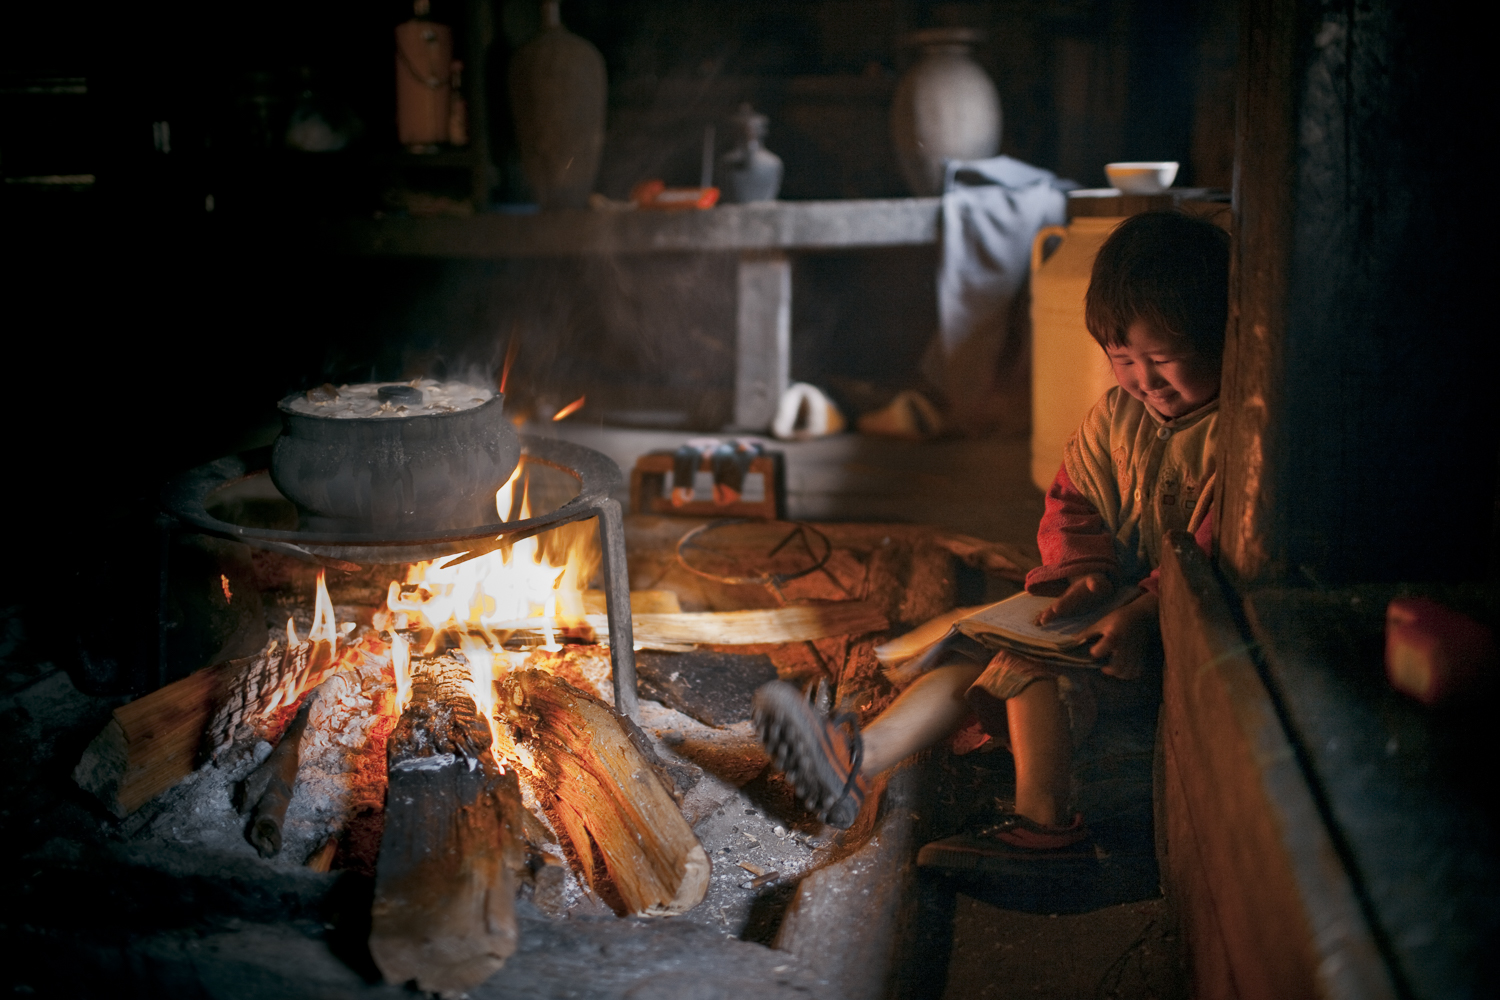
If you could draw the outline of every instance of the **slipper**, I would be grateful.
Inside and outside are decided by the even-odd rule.
[[[860,773],[863,748],[856,721],[851,712],[829,718],[816,711],[797,688],[780,680],[760,686],[753,698],[752,716],[762,743],[778,768],[786,773],[806,806],[832,827],[849,828],[858,816],[870,787]]]
[[[919,867],[964,871],[982,871],[1014,861],[1094,860],[1100,857],[1079,814],[1066,826],[1047,826],[1013,814],[992,825],[973,833],[960,834],[927,844],[918,853],[917,863]]]

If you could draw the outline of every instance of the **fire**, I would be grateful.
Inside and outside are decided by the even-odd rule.
[[[396,674],[397,710],[404,708],[410,697],[410,660],[413,655],[432,655],[455,641],[471,669],[470,691],[480,712],[493,723],[495,708],[494,682],[504,677],[526,654],[506,650],[502,644],[515,632],[517,620],[538,619],[546,650],[562,650],[561,631],[571,628],[585,628],[584,592],[600,561],[593,523],[582,521],[500,547],[476,558],[454,563],[454,557],[417,563],[409,567],[403,580],[389,583],[385,611],[376,613],[373,625],[393,632],[392,664]],[[532,507],[526,479],[520,468],[496,494],[496,508],[502,522],[531,517]],[[425,643],[420,650],[412,649],[413,640]]]
[[[308,636],[310,642],[328,642],[330,651],[336,646],[339,633],[332,604],[326,586],[326,571],[320,570],[317,579],[314,620]],[[292,627],[289,619],[289,630]]]

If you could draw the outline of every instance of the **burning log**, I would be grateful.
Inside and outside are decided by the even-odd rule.
[[[320,682],[334,664],[334,643],[321,640],[273,647],[265,653],[210,666],[114,710],[112,719],[87,747],[72,775],[77,785],[96,795],[113,814],[122,818],[190,775],[204,756],[210,756],[231,743],[241,725],[263,719],[282,704],[291,702],[304,687]]]
[[[310,712],[322,689],[321,685],[307,695],[274,750],[245,780],[241,813],[249,812],[252,819],[245,835],[263,859],[279,854],[282,844],[282,828],[295,786],[300,760],[300,745],[307,726]]]
[[[419,989],[455,995],[474,988],[499,969],[518,944],[514,905],[517,870],[524,865],[520,794],[515,771],[502,771],[491,752],[493,732],[471,696],[471,669],[460,655],[444,655],[413,661],[409,703],[388,742],[389,780],[385,825],[377,865],[369,951],[387,981],[399,984],[415,980]]]
[[[557,677],[541,671],[518,671],[509,675],[501,691],[501,711],[513,729],[519,753],[539,778],[538,794],[551,795],[550,810],[568,838],[590,884],[598,890],[595,860],[601,860],[625,910],[631,914],[670,915],[685,912],[703,899],[709,884],[710,862],[661,778],[634,744],[623,720],[604,704],[576,690]]]

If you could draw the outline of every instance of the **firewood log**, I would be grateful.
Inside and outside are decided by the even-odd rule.
[[[272,752],[246,779],[241,811],[252,816],[245,835],[263,859],[279,854],[282,844],[282,830],[286,812],[294,792],[300,760],[300,745],[307,726],[310,712],[321,690],[321,686],[305,695],[296,714]]]
[[[1039,558],[1017,546],[1002,542],[992,542],[965,535],[944,532],[935,537],[936,544],[945,549],[969,565],[1018,583],[1024,583],[1027,571],[1041,564]]]
[[[877,606],[866,602],[848,601],[813,605],[792,605],[780,608],[722,612],[632,614],[633,636],[636,646],[677,651],[697,644],[744,645],[796,642],[849,634],[860,634],[884,631],[890,624]],[[561,619],[528,618],[500,622],[489,626],[496,631],[537,631],[544,627],[561,628]],[[607,639],[609,631],[605,615],[585,615],[586,624],[602,639]]]
[[[710,861],[658,774],[633,744],[619,717],[607,706],[543,671],[517,671],[508,677],[500,693],[501,714],[537,781],[537,794],[567,836],[591,886],[601,891],[594,861],[601,860],[621,904],[631,914],[667,915],[685,912],[705,898],[710,876]]]
[[[413,660],[412,697],[388,743],[389,782],[385,823],[377,865],[369,950],[386,981],[397,984],[415,981],[418,989],[455,996],[474,988],[499,969],[518,944],[514,905],[517,872],[524,864],[520,794],[515,771],[501,769],[491,752],[492,734],[465,687],[469,669],[460,656],[452,654]]]
[[[334,662],[333,649],[328,642],[303,642],[290,647],[210,666],[113,710],[112,719],[87,747],[72,775],[77,785],[96,795],[113,814],[122,818],[190,775],[204,756],[211,756],[231,743],[241,724],[263,718],[277,706],[279,697],[293,698],[302,687],[320,682]]]
[[[97,796],[110,812],[122,819],[159,794],[172,787],[192,773],[198,761],[204,733],[216,706],[222,703],[225,691],[255,658],[245,658],[208,667],[115,709],[109,722],[86,749],[72,775],[77,784]]]

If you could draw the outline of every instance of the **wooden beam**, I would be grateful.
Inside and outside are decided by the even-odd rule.
[[[633,742],[626,721],[602,703],[543,671],[516,671],[501,686],[500,705],[519,752],[534,775],[544,807],[566,835],[590,885],[607,898],[617,895],[620,907],[629,914],[668,915],[685,912],[703,899],[709,884],[710,862],[661,777]],[[608,877],[606,886],[595,863],[602,863]]]
[[[493,757],[491,732],[467,690],[469,666],[457,655],[412,660],[412,696],[388,742],[389,779],[385,825],[378,858],[369,948],[384,978],[395,985],[413,982],[421,990],[455,996],[473,989],[501,967],[518,943],[514,906],[517,870],[524,864],[520,794],[515,771],[502,769]]]
[[[1270,997],[1313,997],[1373,1000],[1397,994],[1289,740],[1207,559],[1186,532],[1169,534],[1162,564],[1161,618],[1166,657],[1162,730],[1164,743],[1165,881],[1168,897],[1180,910],[1193,965],[1195,995],[1206,1000]]]

